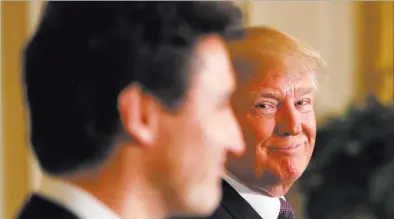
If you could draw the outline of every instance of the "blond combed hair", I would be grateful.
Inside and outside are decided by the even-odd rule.
[[[311,46],[303,44],[297,39],[285,33],[279,31],[267,26],[256,26],[252,27],[246,27],[246,37],[243,39],[229,44],[229,50],[237,70],[237,64],[247,64],[248,68],[252,67],[252,72],[264,72],[272,70],[278,70],[279,67],[282,72],[289,74],[309,73],[312,77],[316,86],[317,86],[316,76],[319,74],[324,74],[327,68],[327,64],[319,54]]]

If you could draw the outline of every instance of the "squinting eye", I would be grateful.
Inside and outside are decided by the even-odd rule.
[[[256,108],[263,109],[268,109],[276,107],[275,106],[267,104],[258,104],[254,107]]]
[[[310,104],[310,100],[304,99],[299,101],[298,102],[297,100],[296,105],[301,106],[305,105]]]
[[[268,103],[261,103],[257,104],[253,107],[256,113],[261,116],[267,114],[272,114],[276,112],[276,105]]]

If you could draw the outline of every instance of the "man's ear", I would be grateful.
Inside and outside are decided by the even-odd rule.
[[[151,96],[143,93],[141,87],[137,85],[130,85],[123,90],[120,94],[118,98],[118,107],[120,115],[121,120],[125,131],[130,137],[140,145],[151,147],[154,141],[158,120],[157,122],[159,112],[157,104]]]

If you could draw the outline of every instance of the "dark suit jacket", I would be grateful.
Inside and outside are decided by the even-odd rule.
[[[15,219],[77,219],[79,218],[66,209],[38,195],[34,194],[26,199],[24,206],[20,210]]]
[[[235,189],[230,186],[227,182],[223,180],[222,183],[222,188],[223,194],[221,202],[219,206],[213,214],[209,217],[203,218],[199,217],[181,218],[177,217],[176,219],[262,219],[255,210],[251,207],[247,201],[243,199]]]

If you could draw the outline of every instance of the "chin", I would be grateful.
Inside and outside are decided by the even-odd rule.
[[[215,211],[219,204],[221,199],[222,192],[221,187],[219,188],[215,187],[215,189],[200,189],[196,188],[192,189],[191,194],[188,199],[187,202],[187,208],[185,209],[189,209],[185,212],[186,215],[191,216],[200,216],[204,217],[209,216]]]
[[[309,162],[302,159],[297,158],[295,159],[290,159],[280,163],[281,167],[275,171],[273,172],[277,172],[274,174],[278,176],[280,181],[283,181],[283,183],[293,183],[301,177],[305,170]]]
[[[303,172],[304,171],[294,171],[292,172],[288,172],[285,177],[282,178],[282,181],[288,183],[293,183],[298,180],[301,176]]]
[[[273,197],[277,197],[284,196],[289,191],[291,187],[298,178],[302,175],[302,171],[290,171],[292,172],[282,170],[282,171],[277,172],[267,171],[263,174],[263,177],[258,179],[263,183],[260,184],[260,188],[268,195]]]

